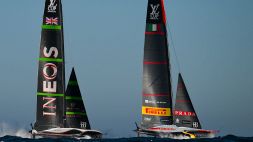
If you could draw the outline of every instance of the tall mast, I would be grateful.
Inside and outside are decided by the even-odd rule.
[[[172,101],[171,84],[170,63],[169,58],[167,37],[166,24],[166,18],[164,6],[164,0],[149,0],[148,3],[146,22],[145,41],[144,51],[143,72],[143,87],[142,91],[143,95],[142,104],[142,126],[147,128],[158,125],[173,125],[172,108]]]
[[[43,18],[42,30],[41,34],[40,55],[39,59],[37,93],[37,114],[35,126],[35,130],[45,130],[50,128],[59,127],[64,127],[64,121],[63,123],[64,114],[64,103],[65,81],[65,74],[64,69],[65,71],[64,57],[63,24],[62,9],[61,0],[45,0],[45,8]]]

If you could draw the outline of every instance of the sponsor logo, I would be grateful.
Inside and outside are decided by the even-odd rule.
[[[43,82],[43,92],[50,93],[56,93],[57,91],[57,80],[55,81],[51,81],[56,78],[57,74],[57,66],[53,63],[46,63],[43,67],[42,71],[45,79]],[[43,105],[43,116],[47,115],[48,116],[56,116],[56,105],[54,105],[57,100],[57,98],[51,97],[43,97],[43,99],[45,102]],[[51,58],[57,58],[58,56],[58,49],[55,47],[51,47],[48,51],[47,47],[44,47],[43,51],[43,55],[46,57]]]
[[[57,58],[58,56],[58,49],[55,47],[50,47],[49,51],[47,53],[47,47],[44,47],[43,52],[44,56],[47,57],[49,57],[47,58],[54,56],[52,57]]]
[[[56,2],[56,0],[50,0],[50,4],[48,6],[48,12],[53,13],[55,13],[56,12],[57,4],[55,4]]]
[[[44,97],[43,96],[43,100],[46,100],[46,102],[47,103],[43,104],[43,109],[45,108],[52,109],[56,109],[56,105],[54,105],[54,103],[56,100],[56,98]],[[55,116],[56,114],[56,112],[45,112],[43,111],[43,116],[46,115]]]
[[[55,64],[51,63],[46,63],[43,68],[43,75],[46,79],[51,80],[55,79],[57,75],[57,66]],[[50,74],[48,73],[50,70],[51,73]]]
[[[49,19],[47,16],[45,21],[47,25],[58,25],[58,18],[54,18],[50,17]]]
[[[157,20],[159,17],[159,13],[158,9],[160,5],[160,4],[155,5],[151,4],[150,7],[151,5],[152,11],[150,14],[150,19],[153,20]]]
[[[152,100],[145,100],[145,103],[148,104],[166,104],[167,102],[158,101]]]
[[[170,120],[163,119],[161,120],[159,121],[161,122],[170,122]]]
[[[198,122],[193,122],[193,126],[194,128],[198,128]]]
[[[151,121],[151,118],[147,117],[144,117],[144,121]]]
[[[176,122],[177,123],[181,122],[180,121],[177,117]]]
[[[161,116],[171,116],[170,109],[171,108],[164,108],[150,107],[143,106],[142,109],[142,114],[145,115]]]
[[[191,121],[187,120],[182,120],[182,124],[191,124]]]
[[[193,112],[183,111],[174,111],[174,115],[179,116],[195,116],[197,115]]]
[[[87,126],[86,122],[82,122],[81,120],[80,125],[81,128],[86,128],[86,124]]]

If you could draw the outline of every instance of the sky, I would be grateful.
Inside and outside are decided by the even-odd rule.
[[[165,0],[167,19],[168,35],[171,64],[173,92],[175,95],[178,71],[181,72],[194,106],[203,128],[208,129],[219,130],[221,136],[231,134],[242,136],[252,136],[253,118],[253,74],[253,0]],[[65,43],[66,77],[68,80],[72,66],[74,66],[92,128],[100,130],[108,135],[104,137],[132,137],[137,135],[132,131],[135,127],[134,122],[141,123],[142,66],[144,42],[144,36],[147,0],[62,0],[63,6]],[[42,18],[44,7],[44,0],[0,0],[0,15],[1,19],[0,26],[0,69],[0,122],[28,129],[30,123],[35,121],[38,61]]]

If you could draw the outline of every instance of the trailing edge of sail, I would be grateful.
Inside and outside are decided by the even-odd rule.
[[[69,128],[77,128],[86,129],[90,129],[90,125],[86,112],[84,104],[82,98],[75,73],[74,69],[73,67],[71,74],[67,87],[66,93],[65,93],[66,119],[66,127]]]
[[[202,129],[198,118],[191,101],[189,95],[182,77],[180,73],[179,73],[177,90],[175,107],[174,110],[174,124],[180,127],[186,127]]]
[[[145,39],[144,53],[143,70],[143,88],[142,92],[143,97],[142,102],[142,126],[148,128],[158,125],[173,125],[172,108],[171,78],[170,71],[170,65],[169,58],[167,37],[166,24],[166,18],[164,6],[164,0],[149,0],[148,3],[146,22]]]
[[[64,104],[65,82],[65,72],[64,57],[63,24],[62,7],[61,0],[45,0],[45,8],[43,18],[41,37],[40,52],[38,72],[37,100],[37,114],[36,118],[35,129],[39,131],[48,129],[56,127],[64,127],[64,121],[63,123],[64,113]]]

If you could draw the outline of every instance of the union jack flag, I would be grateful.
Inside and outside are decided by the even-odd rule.
[[[53,17],[50,18],[46,17],[46,24],[49,25],[58,25],[58,18],[51,18]]]

